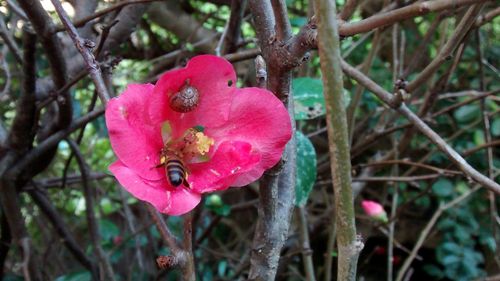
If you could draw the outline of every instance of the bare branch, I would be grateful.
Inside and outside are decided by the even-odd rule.
[[[391,94],[387,92],[373,81],[342,60],[342,67],[345,73],[354,79],[359,83],[364,85],[368,89],[376,95],[387,104],[392,107],[405,117],[422,133],[455,163],[459,169],[463,171],[465,174],[484,186],[498,194],[500,194],[500,185],[492,180],[483,175],[467,163],[468,162],[452,148],[436,133],[416,115],[404,104],[397,105],[394,101]]]
[[[81,27],[85,25],[87,23],[95,19],[103,16],[114,11],[121,9],[126,6],[128,5],[145,3],[150,2],[159,1],[161,0],[124,0],[126,1],[121,1],[113,5],[98,11],[93,14],[75,21],[73,24],[76,27]],[[55,32],[59,32],[64,31],[66,27],[64,26],[60,26],[54,29]]]
[[[85,200],[85,207],[88,227],[92,244],[100,265],[105,273],[100,279],[115,281],[115,276],[110,262],[107,256],[101,246],[99,226],[94,213],[94,196],[90,186],[90,182],[88,180],[88,174],[89,170],[77,144],[73,140],[65,139],[75,156],[81,173],[82,179],[83,189]]]
[[[452,8],[457,8],[463,6],[490,1],[491,0],[439,0],[437,1],[430,1],[420,2],[398,9],[383,13],[379,13],[365,19],[358,21],[359,22],[346,23],[339,26],[339,34],[342,36],[349,36],[369,31],[378,28],[390,25],[397,22],[415,17],[424,15],[432,12],[436,12]]]
[[[90,75],[95,85],[96,89],[101,101],[105,106],[110,98],[107,88],[104,82],[100,68],[94,56],[90,50],[94,47],[94,43],[87,40],[84,40],[79,36],[77,31],[69,19],[59,0],[51,0],[63,24],[66,28],[70,36],[78,50],[81,54],[87,66]]]
[[[417,88],[423,85],[425,81],[427,81],[444,62],[450,59],[452,54],[455,49],[462,41],[466,37],[467,31],[471,28],[475,21],[476,16],[480,11],[483,6],[478,4],[470,7],[456,28],[452,35],[437,55],[430,64],[426,66],[424,70],[421,71],[417,77],[407,85],[405,90],[410,93],[414,92]]]

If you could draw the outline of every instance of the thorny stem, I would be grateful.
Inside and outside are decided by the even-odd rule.
[[[326,109],[326,116],[329,142],[329,151],[335,198],[335,209],[337,232],[338,258],[337,280],[356,281],[356,271],[358,258],[363,245],[356,237],[351,174],[350,149],[348,139],[347,117],[344,105],[342,71],[340,67],[341,60],[337,18],[330,15],[336,15],[336,5],[334,0],[328,0],[324,1],[316,0],[315,4],[316,14],[318,18],[318,46],[323,80]]]

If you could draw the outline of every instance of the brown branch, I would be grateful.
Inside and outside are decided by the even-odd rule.
[[[470,7],[457,26],[454,32],[440,51],[438,55],[420,72],[419,72],[418,76],[405,87],[405,90],[410,93],[414,92],[417,88],[422,86],[438,69],[442,64],[451,58],[452,54],[457,46],[461,43],[474,23],[477,15],[480,11],[483,5],[484,4],[477,4]]]
[[[5,24],[3,16],[0,15],[0,36],[3,40],[6,45],[7,45],[15,60],[21,65],[23,64],[21,53],[18,48],[17,45],[12,37],[11,33],[10,33]]]
[[[354,183],[355,182],[412,182],[417,181],[434,179],[442,177],[448,175],[445,175],[437,173],[437,174],[418,175],[416,176],[392,176],[382,177],[384,176],[376,177],[359,177],[353,178]]]
[[[385,165],[391,165],[395,164],[400,165],[406,165],[413,166],[433,171],[443,175],[459,175],[463,173],[457,171],[451,170],[443,169],[433,166],[421,163],[409,161],[407,160],[388,160],[384,161],[379,161],[365,164],[361,164],[357,166],[364,167],[374,166]]]
[[[110,98],[107,88],[104,82],[100,68],[91,50],[94,46],[94,43],[88,40],[84,40],[79,36],[77,31],[74,25],[70,21],[68,16],[62,6],[59,0],[51,0],[59,16],[69,35],[73,41],[76,47],[82,56],[87,66],[88,71],[90,76],[94,83],[98,94],[102,103],[105,106]]]
[[[453,110],[460,107],[478,100],[484,99],[486,97],[500,93],[500,89],[498,89],[493,91],[481,93],[472,97],[472,98],[463,101],[449,106],[442,109],[432,114],[432,118],[437,116]]]
[[[89,169],[77,144],[72,139],[65,139],[74,154],[76,158],[82,178],[83,191],[85,199],[85,205],[87,221],[90,236],[94,250],[99,262],[100,267],[104,274],[102,274],[101,279],[105,280],[116,281],[115,276],[110,261],[101,246],[99,226],[94,213],[94,193],[90,187],[90,183],[88,179]]]
[[[371,147],[370,144],[378,140],[382,139],[382,137],[397,131],[408,128],[408,127],[412,126],[411,123],[404,124],[388,128],[382,131],[377,131],[369,135],[364,137],[361,141],[355,144],[352,149],[352,157],[357,157],[363,152]],[[500,90],[490,91],[492,92],[481,93],[471,98],[457,104],[452,105],[445,108],[433,114],[429,117],[427,119],[431,120],[438,116],[446,113],[454,109],[459,107],[473,102],[477,100],[486,96],[490,96],[498,93]]]
[[[257,49],[250,49],[244,50],[234,53],[224,55],[224,58],[229,61],[233,63],[246,60],[255,58],[256,57],[261,54],[261,53],[260,49],[256,48]]]
[[[475,26],[478,27],[479,27],[490,22],[498,16],[500,15],[500,7],[498,7],[490,11],[485,14],[480,16],[476,19]]]
[[[345,21],[349,20],[349,19],[354,13],[359,4],[359,1],[357,0],[347,0],[342,8],[342,9],[339,15],[340,20]]]
[[[7,217],[4,210],[0,207],[0,262],[0,279],[3,280],[4,275],[5,263],[7,259],[8,254],[11,247],[12,237],[10,228],[7,219]]]
[[[383,13],[379,13],[365,19],[355,22],[343,24],[339,26],[339,34],[342,36],[349,36],[370,31],[374,29],[390,25],[394,23],[430,13],[452,8],[456,8],[477,3],[486,2],[490,0],[439,0],[437,1],[430,1],[420,2],[398,9]]]
[[[35,162],[48,151],[56,147],[60,141],[76,130],[80,128],[89,122],[90,122],[102,115],[104,112],[104,108],[100,108],[93,111],[88,114],[83,116],[76,120],[67,128],[59,131],[53,134],[49,137],[40,143],[33,149],[21,159],[11,168],[9,172],[13,175],[18,175],[21,171],[25,169],[31,165]]]
[[[231,10],[230,17],[228,20],[227,26],[224,32],[224,36],[221,37],[221,39],[224,44],[220,54],[234,53],[237,49],[237,45],[241,37],[241,26],[246,8],[247,4],[247,0],[231,0]]]
[[[29,189],[28,192],[35,203],[46,216],[56,232],[61,238],[63,243],[76,260],[91,272],[95,279],[98,277],[98,271],[96,265],[92,260],[87,257],[84,251],[77,243],[75,238],[67,227],[60,215],[50,200],[44,192],[38,188],[34,187]]]
[[[418,46],[415,50],[410,58],[406,67],[401,76],[401,77],[406,78],[414,69],[423,58],[427,50],[427,46],[429,45],[442,21],[444,17],[443,12],[435,18],[430,26],[427,30],[423,38]]]
[[[155,224],[165,245],[169,247],[171,254],[168,258],[170,258],[171,262],[168,266],[171,267],[179,267],[183,273],[183,276],[189,275],[189,278],[182,280],[193,281],[192,277],[195,277],[189,273],[194,273],[194,263],[192,259],[192,253],[188,253],[185,249],[183,249],[177,240],[177,238],[171,233],[161,215],[151,204],[145,203],[148,212],[151,218]]]
[[[347,109],[347,121],[349,133],[349,144],[352,145],[352,141],[354,133],[355,119],[355,112],[361,100],[362,95],[364,91],[364,87],[358,84],[355,90],[354,95]],[[371,43],[372,46],[366,58],[365,58],[360,71],[365,74],[368,74],[372,66],[373,61],[375,57],[378,52],[382,31],[377,30],[374,35],[374,37]]]
[[[40,269],[38,265],[37,258],[31,253],[32,249],[31,240],[29,236],[21,210],[21,206],[17,192],[14,177],[10,176],[6,173],[7,167],[12,166],[15,162],[16,159],[14,153],[7,153],[2,159],[0,169],[0,196],[0,202],[8,223],[11,235],[16,245],[20,248],[23,259],[23,272],[26,280],[31,280],[32,277],[34,281],[42,280]]]
[[[17,6],[15,2],[12,0],[6,0],[6,1],[8,5],[14,13],[18,15],[21,19],[25,20],[29,20],[28,19],[26,15],[21,8]]]
[[[192,226],[193,222],[193,215],[190,211],[190,213],[184,215],[183,238],[183,248],[186,255],[186,260],[185,264],[182,269],[183,276],[183,280],[190,281],[196,281],[196,275],[194,259],[194,255],[192,242],[193,238],[193,230]]]
[[[30,148],[33,138],[33,123],[35,107],[35,52],[36,37],[27,31],[24,35],[24,59],[27,63],[23,65],[23,70],[26,76],[23,81],[23,90],[19,98],[15,118],[13,122],[12,128],[7,139],[7,147],[10,148],[3,156],[0,163],[0,202],[8,223],[11,235],[14,239],[15,243],[20,247],[23,258],[22,268],[26,280],[41,280],[40,271],[36,264],[36,259],[25,224],[21,209],[16,183],[17,177],[11,174],[9,169],[18,161],[18,156]]]
[[[500,140],[495,140],[490,142],[482,144],[473,148],[469,149],[466,150],[462,153],[464,157],[467,157],[476,152],[481,150],[485,148],[489,148],[497,146],[500,146]]]
[[[66,177],[71,163],[72,157],[73,159],[75,153],[71,152],[65,164],[65,168],[63,170],[61,189],[64,189],[66,182]],[[89,106],[87,110],[87,113],[92,112],[92,110],[94,110],[95,105],[97,101],[97,94],[94,90],[94,93],[91,99]],[[82,141],[87,123],[81,128],[79,133],[76,139],[76,143],[79,145]]]
[[[367,88],[382,100],[399,112],[403,116],[422,133],[444,153],[447,155],[450,160],[456,164],[458,168],[464,172],[468,176],[485,187],[493,191],[498,194],[500,194],[500,185],[492,180],[484,176],[471,166],[451,147],[447,143],[404,104],[397,105],[391,97],[391,94],[386,91],[370,79],[342,60],[342,67],[345,73]]]
[[[312,251],[310,245],[309,230],[308,226],[309,226],[306,216],[307,212],[304,206],[296,207],[296,213],[298,217],[297,222],[298,220],[299,234],[299,238],[302,255],[304,270],[306,273],[306,280],[311,281],[316,281],[314,271],[314,266],[312,256]]]
[[[283,157],[287,162],[281,161],[273,168],[265,173],[261,180],[259,188],[259,199],[258,218],[253,240],[248,280],[275,280],[281,250],[286,240],[292,213],[295,194],[294,190],[296,169],[295,165],[296,149],[295,139],[293,138],[287,145]],[[249,0],[249,6],[252,13],[257,36],[262,54],[267,66],[267,86],[287,107],[291,118],[293,121],[293,100],[290,87],[291,77],[291,70],[301,58],[289,57],[289,52],[284,43],[289,41],[291,37],[291,29],[286,11],[285,3],[281,1]]]
[[[114,11],[121,9],[126,6],[128,5],[145,3],[157,1],[161,1],[159,0],[124,0],[126,1],[121,1],[113,5],[98,11],[88,16],[81,19],[77,20],[73,23],[73,26],[77,27],[81,27],[88,23],[89,22],[95,19],[103,16]],[[54,29],[54,32],[60,32],[65,30],[67,28],[64,26],[59,26]]]
[[[445,211],[451,208],[460,203],[471,195],[478,190],[480,186],[478,186],[465,193],[451,201],[445,204],[441,205],[421,232],[417,241],[411,252],[410,256],[405,260],[397,275],[396,281],[401,281],[412,262],[415,258],[418,253],[418,251],[425,241],[430,233],[434,225],[442,214]]]
[[[25,12],[33,26],[44,48],[43,48],[47,56],[51,71],[53,81],[57,88],[62,88],[66,84],[67,76],[66,65],[61,47],[62,45],[56,35],[52,33],[54,26],[51,19],[38,0],[19,0],[18,2]],[[61,129],[67,127],[70,123],[72,119],[71,97],[67,91],[61,94],[59,99],[57,99],[59,110],[59,115],[57,121],[57,125],[55,129]]]
[[[36,99],[36,61],[35,57],[36,49],[36,35],[26,29],[23,35],[23,44],[24,48],[23,53],[23,61],[27,63],[23,63],[23,90],[17,102],[16,114],[12,125],[8,140],[8,146],[13,149],[19,154],[21,154],[28,150],[31,146],[34,138],[35,127]]]

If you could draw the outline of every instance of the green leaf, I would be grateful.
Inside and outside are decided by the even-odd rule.
[[[496,242],[493,236],[484,236],[480,237],[480,244],[487,247],[490,251],[495,252],[497,245],[496,247]]]
[[[223,216],[227,216],[229,215],[231,211],[231,207],[223,202],[222,198],[217,194],[213,194],[209,196],[208,196],[205,201],[205,206],[210,210],[219,215]]]
[[[12,275],[8,273],[7,274],[6,276],[5,274],[2,280],[3,281],[24,281],[24,278],[20,276],[16,275]]]
[[[227,261],[223,260],[221,261],[219,261],[218,268],[218,276],[223,277],[226,275],[227,265]]]
[[[290,19],[290,24],[294,27],[301,27],[307,24],[307,20],[308,21],[306,17],[295,17]]]
[[[191,52],[193,52],[195,48],[194,49],[194,45],[190,43],[186,43],[185,47],[186,49],[187,50]]]
[[[500,118],[497,118],[492,122],[490,128],[491,126],[491,133],[492,135],[497,137],[500,136]]]
[[[100,219],[102,220],[99,220],[99,228],[101,237],[103,241],[107,241],[120,234],[120,231],[117,225],[112,222],[112,221],[104,219]]]
[[[326,111],[323,93],[323,85],[321,79],[306,77],[302,77],[293,79],[292,87],[294,95],[295,120],[307,120],[316,118],[325,115]],[[351,100],[350,93],[345,89],[343,89],[344,107],[348,106]]]
[[[457,121],[461,123],[466,123],[471,121],[479,117],[481,113],[480,108],[476,105],[466,105],[459,108],[459,109],[454,112],[454,116]]]
[[[317,172],[317,166],[316,153],[313,145],[307,137],[301,132],[297,131],[296,133],[297,145],[297,156],[296,165],[297,169],[296,180],[296,199],[295,204],[298,206],[304,206],[307,200],[316,180]]]
[[[441,269],[435,265],[429,264],[425,265],[424,264],[423,268],[426,273],[430,275],[438,278],[442,278],[444,275]]]
[[[453,194],[454,186],[452,182],[447,179],[441,179],[439,180],[433,184],[432,189],[434,193],[435,194],[440,197],[447,197]]]
[[[485,137],[483,131],[484,130],[475,130],[474,133],[473,137],[474,141],[474,144],[478,146],[479,145],[481,145],[485,143]]]
[[[457,263],[461,260],[461,257],[453,255],[447,255],[449,256],[445,256],[441,261],[441,263],[445,266],[446,266]]]
[[[90,281],[91,279],[91,273],[88,271],[79,271],[81,272],[76,272],[61,276],[55,279],[55,281]]]
[[[293,80],[292,87],[294,95],[295,119],[298,120],[306,120],[311,119],[325,115],[325,106],[323,94],[323,86],[321,80],[307,77],[303,77],[301,78],[296,78]]]

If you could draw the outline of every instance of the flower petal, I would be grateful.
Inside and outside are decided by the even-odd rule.
[[[189,166],[189,170],[190,174],[188,180],[196,192],[203,193],[221,190],[228,188],[238,176],[249,171],[260,162],[260,155],[254,152],[252,147],[248,142],[238,141],[227,141],[220,144],[217,149],[208,162],[191,164]]]
[[[244,141],[250,143],[254,152],[260,155],[260,162],[251,169],[244,173],[241,173],[237,180],[232,184],[235,186],[242,186],[256,180],[262,176],[263,172],[276,164],[279,160],[283,152],[286,143],[290,140],[292,131],[290,117],[285,107],[280,100],[275,97],[272,93],[264,89],[256,88],[244,88],[235,91],[235,96],[231,105],[229,117],[226,123],[220,127],[216,128],[207,128],[207,134],[222,143],[225,140]]]
[[[177,133],[176,137],[187,129],[198,125],[205,126],[217,126],[223,123],[227,119],[228,111],[232,98],[232,94],[236,87],[236,75],[232,66],[229,62],[222,58],[211,55],[202,55],[192,58],[184,68],[167,72],[161,76],[154,88],[154,93],[149,101],[148,110],[152,120],[155,122],[162,122],[168,119],[171,123],[173,127],[173,131]],[[190,85],[198,90],[200,96],[198,106],[193,110],[187,113],[179,113],[172,110],[169,105],[169,97],[184,87],[187,81]]]
[[[144,179],[153,180],[158,180],[165,177],[163,168],[155,168],[159,163],[159,152],[163,146],[160,125],[151,123],[149,116],[144,110],[144,104],[151,97],[153,90],[153,85],[149,84],[132,84],[118,97],[110,100],[107,105],[105,116],[111,144],[114,151],[119,159],[128,167],[133,170]]]
[[[118,160],[111,165],[110,165],[109,169],[115,176],[122,186],[135,197],[141,200],[151,203],[158,211],[171,215],[181,215],[190,211],[200,203],[201,199],[201,195],[185,188],[167,188],[168,184],[166,180],[154,181],[147,181],[140,177],[131,169]]]

